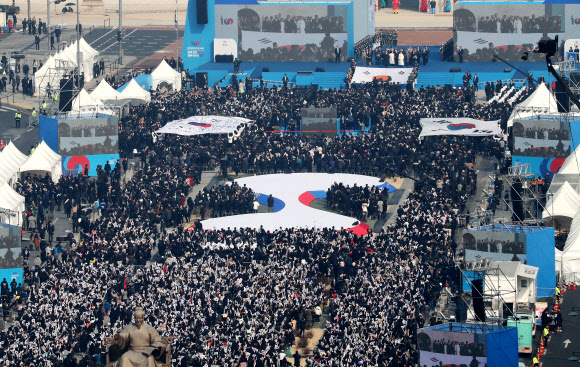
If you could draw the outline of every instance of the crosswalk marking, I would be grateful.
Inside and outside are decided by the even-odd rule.
[[[15,111],[17,111],[17,109],[6,106],[2,107],[4,109]]]

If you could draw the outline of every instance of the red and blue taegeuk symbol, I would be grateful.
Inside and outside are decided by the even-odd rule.
[[[447,126],[449,130],[455,130],[472,129],[476,127],[476,125],[471,123],[450,123],[452,124],[448,124]]]
[[[196,122],[190,122],[187,124],[199,127],[208,128],[212,126],[212,125],[208,123]]]

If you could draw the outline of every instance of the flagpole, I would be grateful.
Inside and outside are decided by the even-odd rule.
[[[176,69],[179,73],[179,47],[178,40],[179,42],[178,31],[178,0],[176,0],[175,5],[175,21],[176,41]]]

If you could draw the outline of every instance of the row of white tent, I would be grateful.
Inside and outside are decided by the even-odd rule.
[[[139,100],[147,102],[151,100],[150,92],[141,87],[134,78],[131,80],[121,93],[112,87],[103,79],[98,85],[90,94],[83,90],[76,96],[72,103],[71,113],[93,113],[97,112],[106,113],[111,111],[106,105],[106,101],[117,100]],[[151,74],[152,84],[152,88],[156,89],[159,84],[164,82],[172,85],[175,90],[181,90],[181,74],[175,70],[163,59],[161,62],[154,70]]]
[[[76,41],[66,48],[51,56],[34,75],[35,90],[39,93],[45,94],[47,85],[50,84],[51,89],[56,91],[60,86],[60,81],[64,74],[73,70],[77,65],[77,46]],[[93,64],[98,61],[99,52],[93,48],[81,37],[79,44],[80,44],[81,62],[80,71],[84,73],[85,77],[85,81],[91,81],[93,72]]]
[[[19,175],[28,174],[35,174],[44,176],[48,173],[55,184],[59,180],[62,174],[62,161],[61,156],[56,153],[43,141],[37,146],[32,155],[27,156],[18,150],[12,141],[0,153],[0,208],[4,209],[0,214],[0,222],[18,226],[22,225],[22,218],[21,214],[25,209],[25,198],[14,190],[13,187],[16,183]]]

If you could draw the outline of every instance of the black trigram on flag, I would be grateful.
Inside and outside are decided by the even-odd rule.
[[[480,38],[476,39],[475,38],[474,42],[480,44],[480,45],[483,44],[488,43],[488,41],[484,39]]]
[[[272,41],[267,38],[262,38],[257,41],[263,44],[273,43],[272,42]]]
[[[372,74],[368,71],[364,71],[366,72],[363,72],[363,74],[368,75]]]
[[[431,361],[435,363],[439,362],[439,360],[437,358],[433,357],[429,359],[431,360]]]

